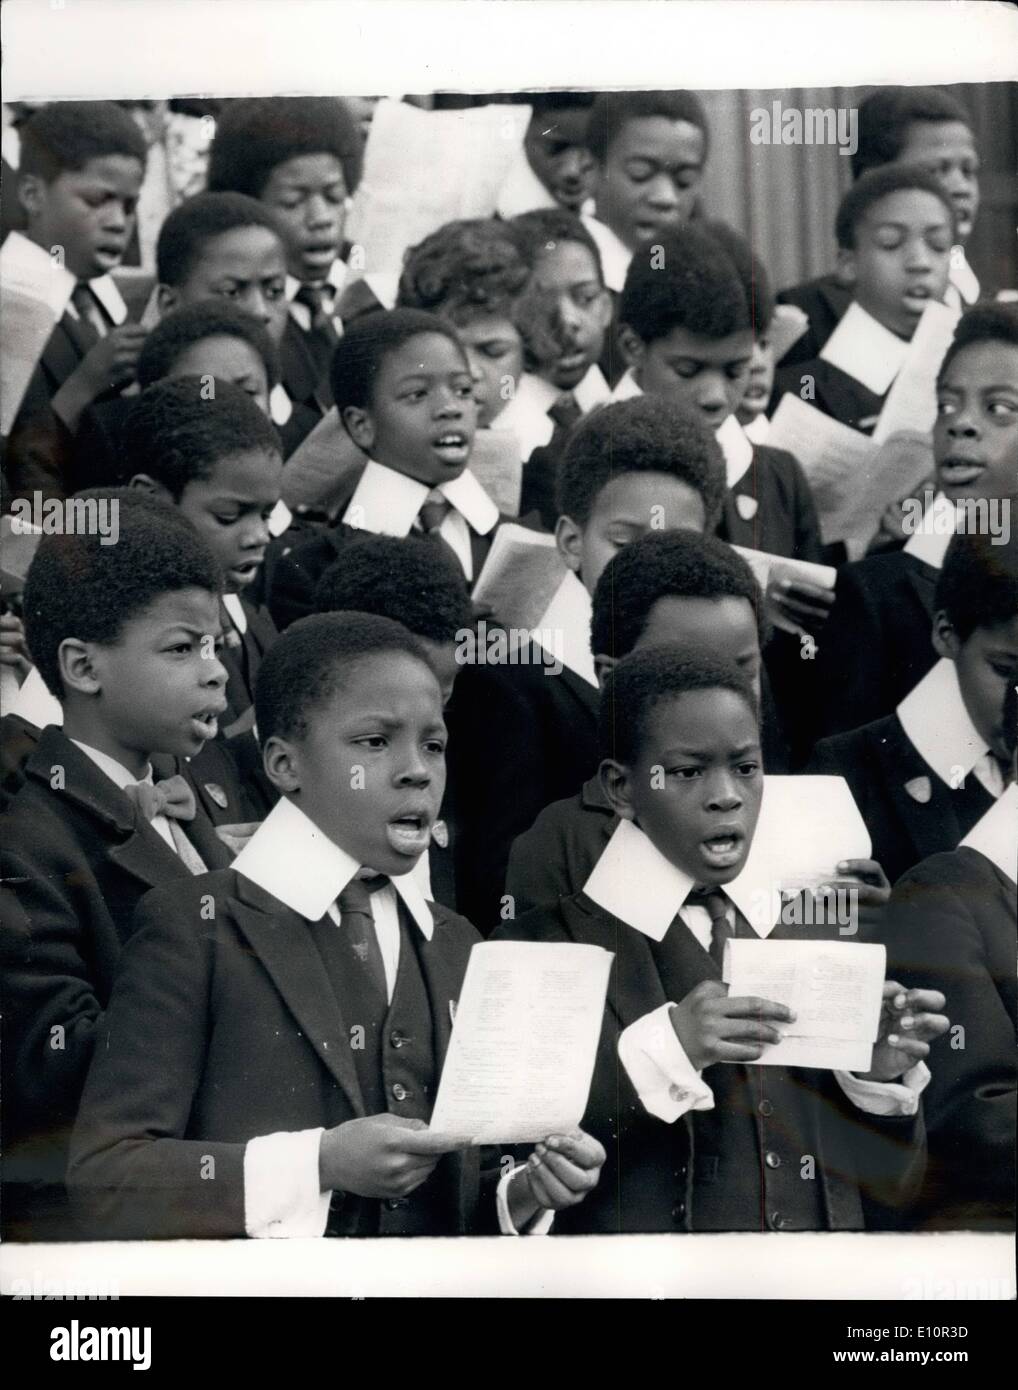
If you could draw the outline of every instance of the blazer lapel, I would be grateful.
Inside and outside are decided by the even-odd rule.
[[[956,845],[962,836],[951,792],[915,749],[899,726],[896,735],[876,744],[877,755],[882,765],[882,776],[898,815],[914,846],[917,862],[943,850],[946,836]],[[922,800],[927,782],[929,787],[929,799]]]
[[[928,621],[932,620],[934,597],[937,579],[937,571],[927,563],[909,556],[906,572],[909,585],[919,601],[923,614]]]
[[[615,957],[609,977],[608,1003],[619,1022],[620,1030],[669,1001],[646,937],[617,918],[596,906],[582,892],[560,901],[559,912],[568,935],[575,941],[599,946],[613,953]]]
[[[236,874],[237,891],[230,904],[234,919],[325,1067],[343,1090],[358,1118],[366,1113],[350,1046],[350,1034],[337,1006],[324,968],[304,919],[266,892]]]
[[[441,909],[437,904],[431,903],[436,927],[430,942],[421,937],[419,956],[431,1007],[434,1042],[436,1058],[440,1067],[447,1051],[452,1031],[450,1004],[457,1000],[461,990],[465,963],[451,962],[443,948],[443,926]],[[401,917],[406,921],[409,915],[401,903],[400,908]],[[417,931],[416,925],[410,920],[408,930]]]

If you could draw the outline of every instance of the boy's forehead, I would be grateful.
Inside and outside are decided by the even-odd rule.
[[[435,332],[419,334],[383,353],[377,368],[378,374],[397,377],[418,373],[426,375],[442,372],[467,371],[467,364],[463,350],[457,342],[441,333]]]
[[[683,120],[675,120],[665,115],[632,116],[622,122],[607,148],[609,156],[620,159],[641,156],[665,161],[702,164],[704,149],[704,133],[693,123]]]
[[[691,331],[683,326],[674,326],[667,335],[656,342],[661,351],[669,356],[687,358],[714,365],[747,358],[751,355],[753,346],[753,332],[751,327],[738,330],[722,338],[711,338]]]
[[[197,250],[191,273],[227,274],[233,272],[246,277],[254,275],[285,274],[286,266],[285,248],[279,237],[267,227],[253,225],[236,227],[209,237]]]
[[[715,648],[721,639],[731,637],[737,644],[758,645],[758,632],[755,611],[748,598],[733,595],[711,596],[669,594],[659,598],[650,608],[637,645],[647,647],[661,643],[677,645],[701,640],[708,649]]]
[[[577,241],[561,240],[550,244],[542,250],[536,262],[535,277],[540,285],[552,286],[565,283],[584,283],[592,281],[601,284],[596,258],[589,247]]]
[[[942,387],[950,388],[955,384],[969,386],[1005,386],[1018,390],[1018,344],[997,340],[985,340],[966,345],[958,350],[946,369],[940,383]]]
[[[898,161],[903,163],[932,154],[975,153],[975,137],[970,128],[962,122],[948,121],[941,122],[915,121],[907,127]]]
[[[331,696],[316,708],[321,721],[334,721],[337,717],[346,722],[357,719],[361,714],[404,713],[408,705],[425,717],[441,716],[442,700],[437,678],[426,660],[400,650],[383,650],[337,659],[333,667],[333,690]],[[309,712],[309,723],[314,724],[315,710]]]
[[[144,177],[144,169],[140,160],[133,156],[122,154],[109,154],[90,158],[79,170],[62,170],[57,180],[73,188],[98,187],[119,192],[137,193]]]
[[[219,593],[195,587],[182,589],[167,591],[155,597],[145,609],[134,615],[132,622],[136,625],[150,630],[181,626],[207,633],[218,633],[220,629]]]
[[[266,184],[301,186],[306,186],[343,181],[343,167],[337,156],[328,150],[295,155],[274,166],[267,177]]]
[[[874,202],[861,214],[860,225],[874,227],[891,223],[920,227],[942,226],[951,228],[951,217],[945,204],[936,194],[921,188],[896,189]]]
[[[660,530],[684,529],[703,533],[705,511],[702,496],[689,482],[666,473],[640,471],[622,474],[613,478],[602,487],[594,499],[592,517],[603,523],[629,523],[647,525],[650,520],[660,521]]]
[[[657,701],[649,712],[646,724],[648,735],[658,743],[690,747],[701,746],[709,739],[717,738],[726,745],[740,748],[757,740],[758,723],[745,700],[736,692],[723,687],[688,690],[669,695]]]
[[[220,497],[230,496],[238,500],[275,501],[279,497],[282,469],[282,453],[261,449],[248,449],[217,459],[208,477],[195,480],[187,485],[187,489],[201,489]]]

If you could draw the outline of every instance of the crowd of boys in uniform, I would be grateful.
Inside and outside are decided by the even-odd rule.
[[[863,100],[853,184],[833,214],[837,271],[776,297],[805,315],[806,331],[775,363],[767,252],[711,218],[699,191],[711,133],[695,92],[536,95],[520,161],[493,217],[445,224],[407,250],[393,303],[359,274],[343,226],[362,171],[364,131],[341,100],[291,97],[222,103],[204,190],[178,205],[161,227],[147,327],[130,320],[114,275],[132,235],[147,148],[130,115],[116,103],[52,103],[21,125],[15,225],[4,252],[55,286],[60,309],[3,446],[4,507],[38,496],[117,506],[117,543],[85,530],[40,535],[26,578],[4,601],[0,653],[12,698],[3,714],[3,1221],[7,1239],[1014,1228],[1018,537],[961,523],[1018,494],[1018,305],[981,287],[962,249],[978,213],[978,157],[967,112],[946,89],[896,89]],[[837,884],[856,889],[862,938],[888,947],[879,1033],[867,1073],[754,1065],[793,1019],[782,1003],[732,996],[721,977],[725,942],[757,935],[744,868],[761,815],[765,774],[844,777],[873,841],[871,857],[836,864]],[[427,1127],[471,947],[487,938],[600,944],[615,955],[589,1101],[579,1128],[506,1153],[445,1140]],[[789,390],[851,429],[871,432],[924,309],[936,301],[962,311],[939,372],[926,486],[873,524],[863,559],[825,543],[807,473],[792,453],[768,443],[769,417]],[[562,573],[543,613],[521,632],[473,594],[500,530],[513,521],[557,552]],[[738,547],[839,566],[834,590],[797,577],[761,586]],[[308,471],[306,444],[333,422],[334,466]],[[517,486],[495,502],[478,475],[494,456]],[[773,936],[840,939],[838,925],[792,926],[781,917]],[[493,632],[504,658],[477,659]]]

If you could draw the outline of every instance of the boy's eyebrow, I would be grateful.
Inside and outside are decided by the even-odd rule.
[[[680,756],[694,757],[703,760],[710,758],[715,750],[706,750],[680,745],[673,745],[662,751],[664,760]],[[759,741],[744,744],[734,749],[730,749],[725,756],[729,758],[740,758],[752,753],[759,753]]]
[[[200,637],[209,635],[215,638],[222,636],[222,625],[218,622],[211,630],[207,625],[191,623],[185,620],[180,620],[166,625],[161,634],[164,639],[178,632],[182,632]]]

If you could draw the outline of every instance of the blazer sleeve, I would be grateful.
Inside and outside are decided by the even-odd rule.
[[[113,1239],[241,1237],[245,1235],[243,1168],[245,1144],[185,1139],[193,1102],[202,1074],[209,1033],[215,923],[200,920],[198,893],[182,908],[179,895],[159,890],[143,899],[136,913],[136,931],[125,949],[107,1013],[99,1031],[95,1055],[72,1138],[67,1185],[78,1216],[93,1237]]]
[[[48,1129],[71,1125],[93,1049],[95,1032],[102,1010],[78,918],[88,910],[84,899],[74,896],[74,862],[68,857],[63,863],[54,855],[45,863],[29,853],[12,848],[4,855],[5,907],[1,932],[4,980],[4,1009],[8,1021],[6,1071],[22,1119],[42,1120]]]
[[[881,609],[874,592],[854,565],[841,568],[838,576],[835,601],[821,638],[817,659],[817,676],[819,691],[817,735],[821,737],[857,728],[893,711],[894,701],[888,693],[884,671],[885,639]]]
[[[1015,1026],[995,977],[1007,973],[1011,982],[1015,966],[1015,922],[1002,908],[998,911],[999,939],[993,943],[995,897],[974,877],[965,874],[958,854],[937,856],[901,877],[894,889],[885,920],[890,967],[906,984],[939,990],[945,995],[952,1030],[933,1044],[928,1062],[932,1077],[923,1099],[933,1147],[952,1169],[955,1196],[966,1189],[986,1202],[1014,1205],[1016,1098],[1018,1075]]]

